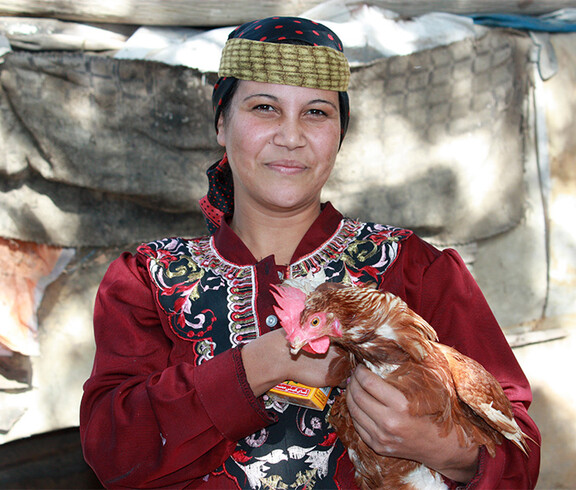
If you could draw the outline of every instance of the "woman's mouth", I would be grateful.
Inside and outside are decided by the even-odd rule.
[[[291,175],[297,174],[303,172],[307,169],[306,165],[298,161],[290,160],[277,160],[272,162],[267,163],[266,166],[272,170],[279,172],[284,174]]]

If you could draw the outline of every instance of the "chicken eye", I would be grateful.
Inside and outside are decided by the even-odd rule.
[[[320,324],[320,319],[317,317],[315,317],[311,319],[310,325],[313,327],[318,327]]]

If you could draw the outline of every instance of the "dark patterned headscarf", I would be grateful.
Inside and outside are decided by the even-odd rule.
[[[223,108],[227,105],[234,92],[237,83],[240,79],[324,89],[338,91],[340,107],[341,144],[347,130],[349,119],[349,101],[347,91],[350,74],[348,63],[343,53],[342,43],[336,34],[325,26],[307,19],[294,17],[271,17],[243,24],[230,33],[222,54],[219,72],[220,77],[214,87],[212,98],[216,128]],[[233,187],[231,170],[226,155],[208,169],[209,192],[200,202],[210,233],[214,233],[223,218],[233,213]]]

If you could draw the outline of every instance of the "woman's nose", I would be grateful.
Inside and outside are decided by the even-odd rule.
[[[280,122],[274,136],[273,141],[277,145],[285,147],[289,149],[294,149],[303,146],[306,141],[305,131],[302,124],[298,119],[294,118],[285,117]]]

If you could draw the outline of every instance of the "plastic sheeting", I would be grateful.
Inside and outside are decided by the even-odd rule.
[[[476,24],[492,27],[503,27],[540,32],[559,33],[576,32],[576,9],[563,9],[537,17],[535,16],[512,14],[482,14],[470,15]]]

